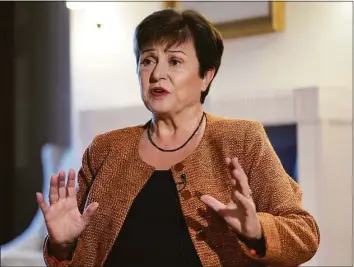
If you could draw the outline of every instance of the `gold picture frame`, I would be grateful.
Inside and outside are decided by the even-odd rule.
[[[284,30],[285,25],[285,2],[279,2],[269,1],[269,14],[266,16],[261,16],[238,20],[231,20],[226,22],[220,23],[214,23],[215,27],[219,30],[224,38],[237,38],[247,36],[269,33],[274,32],[278,32]],[[165,8],[180,8],[180,1],[165,1],[163,4]]]

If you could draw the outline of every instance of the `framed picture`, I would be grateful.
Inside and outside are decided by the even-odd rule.
[[[284,28],[285,4],[284,2],[277,2],[269,1],[255,2],[251,1],[235,2],[228,1],[224,2],[219,1],[213,2],[191,1],[164,1],[164,8],[174,8],[180,10],[191,9],[199,12],[212,22],[225,38],[235,38],[247,36],[282,31]]]

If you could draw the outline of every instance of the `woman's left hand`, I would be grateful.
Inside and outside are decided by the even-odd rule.
[[[226,158],[226,163],[230,170],[233,188],[231,194],[231,201],[226,205],[217,200],[213,197],[208,195],[204,195],[200,198],[206,205],[215,211],[221,216],[222,216],[229,225],[233,229],[240,235],[248,239],[262,239],[262,230],[261,226],[252,197],[252,193],[248,183],[248,179],[237,158]]]

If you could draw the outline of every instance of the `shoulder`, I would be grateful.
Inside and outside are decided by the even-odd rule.
[[[97,150],[108,149],[114,147],[121,144],[128,143],[134,139],[139,138],[144,129],[144,125],[138,125],[134,126],[117,129],[96,135],[91,144],[90,145],[90,150],[94,151]]]
[[[231,118],[218,116],[207,114],[209,124],[209,128],[213,135],[228,135],[232,134],[235,138],[240,139],[238,138],[251,139],[256,138],[256,136],[260,136],[264,135],[264,126],[260,121],[247,119],[235,118]]]
[[[133,144],[138,141],[141,135],[144,130],[144,125],[137,125],[135,126],[127,127],[110,131],[96,135],[91,142],[87,148],[89,160],[92,164],[92,168],[97,170],[103,162],[112,151],[120,151],[120,154],[125,152],[125,150],[129,150],[129,146]]]

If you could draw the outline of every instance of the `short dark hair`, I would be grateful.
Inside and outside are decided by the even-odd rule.
[[[139,65],[140,51],[145,47],[152,44],[165,44],[168,46],[179,45],[189,40],[193,40],[199,65],[199,74],[202,79],[209,69],[215,69],[215,77],[219,69],[224,48],[222,37],[220,33],[206,18],[196,11],[191,10],[177,11],[171,8],[167,8],[153,13],[147,17],[136,27],[134,37],[134,51],[137,63]],[[206,90],[202,92],[200,102],[204,103],[205,99],[209,92],[212,80]]]

